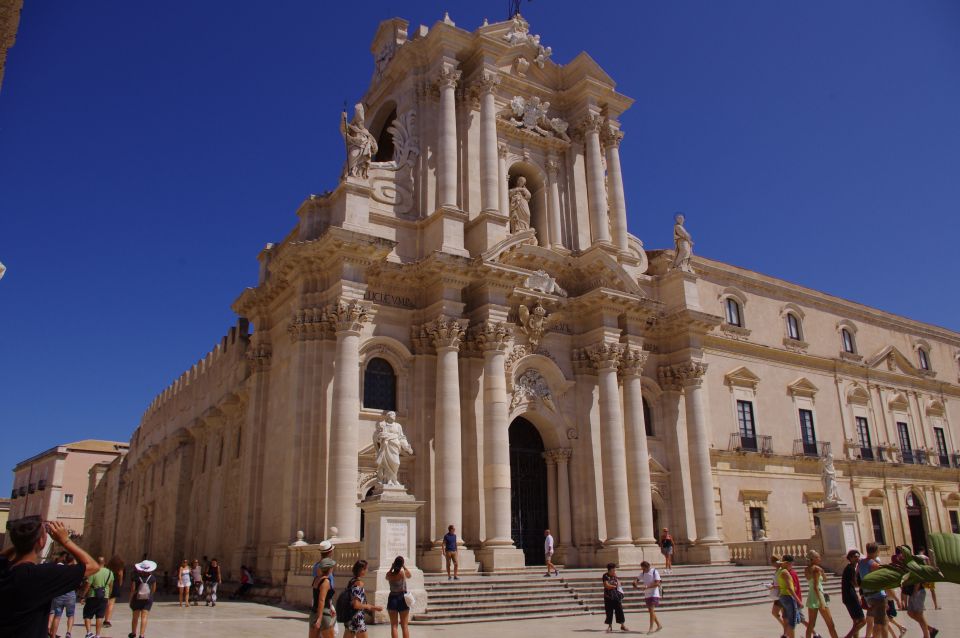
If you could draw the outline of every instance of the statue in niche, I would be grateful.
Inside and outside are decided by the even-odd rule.
[[[511,225],[511,232],[514,233],[530,229],[531,212],[529,202],[532,196],[530,192],[526,187],[526,178],[519,175],[515,187],[509,190],[510,217]]]
[[[364,108],[361,102],[356,104],[353,118],[348,124],[345,111],[343,112],[341,122],[341,133],[345,139],[347,154],[346,176],[351,177],[367,178],[370,165],[378,150],[377,140],[364,125]]]
[[[675,217],[674,233],[675,251],[674,259],[670,269],[693,273],[691,264],[693,244],[692,238],[688,231],[684,228],[684,215],[679,213]]]
[[[405,436],[402,427],[396,420],[396,413],[392,411],[386,411],[384,419],[378,422],[374,430],[373,439],[376,456],[378,482],[385,487],[402,487],[398,480],[401,453],[413,456],[413,450]]]
[[[839,494],[833,455],[829,451],[823,460],[822,479],[824,490],[824,501],[827,506],[837,506],[842,502]]]

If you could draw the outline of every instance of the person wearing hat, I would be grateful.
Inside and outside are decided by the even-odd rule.
[[[143,638],[146,634],[148,614],[152,608],[157,585],[156,578],[153,573],[158,566],[154,561],[144,560],[134,565],[137,573],[131,582],[130,597],[129,605],[132,612],[131,631],[127,638]]]
[[[318,548],[320,552],[320,560],[314,564],[312,572],[313,577],[316,578],[320,568],[320,563],[325,559],[332,559],[335,547],[330,540],[325,540],[319,543]],[[329,577],[331,588],[335,588],[335,578],[332,570],[331,569]]]
[[[309,630],[308,638],[332,638],[334,634],[334,629],[336,622],[336,613],[334,605],[334,589],[332,583],[333,570],[336,566],[336,562],[332,557],[323,558],[315,565],[316,571],[312,586],[313,602],[308,626]]]
[[[783,608],[784,620],[784,629],[786,638],[794,638],[796,625],[800,622],[800,611],[802,602],[791,571],[794,560],[793,555],[785,554],[781,559],[779,568],[776,574],[776,580],[779,590],[779,601]]]

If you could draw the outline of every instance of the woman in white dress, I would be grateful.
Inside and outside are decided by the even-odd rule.
[[[187,559],[183,559],[178,570],[178,580],[177,580],[179,595],[179,607],[189,607],[189,594],[192,582],[191,577],[191,569]]]

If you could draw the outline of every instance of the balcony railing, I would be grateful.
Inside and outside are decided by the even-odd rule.
[[[937,457],[937,464],[941,467],[950,467],[951,463],[950,454],[938,454]]]
[[[28,490],[31,494],[35,492],[36,491],[36,487],[35,483],[30,483],[29,486]]]
[[[811,442],[800,439],[794,441],[793,454],[795,456],[818,457],[823,458],[830,453],[830,442],[816,441]]]
[[[923,465],[928,464],[928,456],[925,451],[908,449],[909,450],[901,450],[900,453],[902,463],[907,464],[912,464]]]
[[[956,453],[955,453],[951,455],[952,463],[952,467],[956,468],[960,468],[960,454]]]
[[[772,454],[772,435],[763,435],[745,436],[738,432],[732,433],[730,437],[729,450],[739,452],[752,452],[766,454]]]
[[[869,461],[878,461],[880,462],[889,460],[887,453],[883,448],[876,446],[866,447],[854,448],[856,452],[856,458],[860,460]]]

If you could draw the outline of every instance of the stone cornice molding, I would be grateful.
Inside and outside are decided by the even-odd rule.
[[[621,362],[621,368],[622,374],[626,377],[638,377],[642,376],[644,367],[649,357],[649,352],[635,348],[628,348],[624,350]]]
[[[593,365],[598,371],[607,370],[615,370],[619,367],[624,351],[624,346],[618,343],[613,343],[602,342],[587,347],[587,353]]]
[[[654,327],[655,333],[661,337],[666,337],[681,334],[705,335],[723,322],[722,317],[704,312],[690,309],[683,309],[658,319]]]
[[[485,321],[471,328],[471,339],[478,350],[486,354],[489,353],[506,352],[512,338],[512,326],[502,322]]]
[[[331,328],[337,333],[345,333],[359,335],[362,330],[362,324],[368,322],[371,318],[368,306],[357,300],[339,299],[324,309],[322,320],[328,323]]]
[[[558,137],[550,136],[544,136],[525,128],[520,128],[502,118],[497,118],[496,123],[498,132],[508,137],[516,138],[519,142],[525,146],[539,146],[557,152],[561,152],[570,146],[570,142]]]

